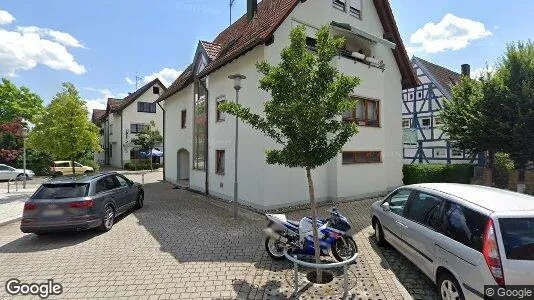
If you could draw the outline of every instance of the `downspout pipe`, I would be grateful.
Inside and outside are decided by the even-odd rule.
[[[122,112],[120,113],[121,119],[121,130],[120,128],[121,136],[121,148],[120,146],[121,152],[120,151],[121,158],[121,168],[124,168],[124,162],[123,164],[124,159],[123,148],[123,114]]]
[[[157,105],[162,109],[163,113],[163,131],[162,129],[163,137],[163,180],[166,181],[166,177],[165,172],[166,166],[165,168],[166,163],[165,152],[166,154],[167,150],[165,146],[165,141],[166,137],[165,130],[165,110],[160,103],[161,102],[157,102]]]

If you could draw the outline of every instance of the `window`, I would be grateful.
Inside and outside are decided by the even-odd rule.
[[[411,119],[403,119],[402,122],[402,127],[405,128],[410,128],[411,126],[410,127],[411,123]]]
[[[12,171],[13,169],[7,166],[1,165],[0,166],[0,171]]]
[[[534,244],[534,218],[500,218],[499,222],[502,235],[503,244],[507,259],[516,260],[534,260],[534,252],[532,248]]]
[[[187,112],[186,110],[182,110],[181,113],[181,127],[182,129],[186,128],[187,120],[186,121]]]
[[[117,181],[119,186],[122,187],[128,187],[129,185],[128,181],[123,177],[120,175],[115,175],[115,177]]]
[[[333,5],[334,7],[343,11],[345,11],[346,7],[346,0],[333,0]]]
[[[70,162],[61,162],[63,163],[59,163],[55,164],[55,167],[62,168],[69,168],[70,166]]]
[[[142,158],[141,155],[141,151],[137,149],[134,149],[130,150],[130,159],[132,160],[136,159],[140,159]]]
[[[74,162],[75,167],[79,168],[83,167],[83,165],[77,162]]]
[[[462,151],[458,149],[452,149],[452,156],[455,157],[462,157],[463,155]]]
[[[343,114],[343,120],[347,122],[355,122],[361,126],[375,127],[379,127],[380,125],[379,101],[375,100],[363,99],[354,99],[358,102],[354,110],[348,111]]]
[[[138,112],[152,113],[156,113],[156,105],[155,103],[145,102],[138,102]]]
[[[141,133],[146,130],[149,130],[149,125],[145,124],[131,124],[130,127],[130,133]]]
[[[421,99],[423,97],[423,93],[420,91],[418,92],[417,93],[417,99]]]
[[[193,169],[202,171],[206,171],[205,165],[207,152],[207,106],[207,90],[205,87],[205,81],[201,80],[196,80],[194,84],[194,96],[193,141]]]
[[[357,18],[361,19],[362,5],[362,0],[348,0],[350,1],[349,14]]]
[[[113,176],[108,176],[106,177],[101,179],[97,181],[96,186],[96,194],[103,192],[104,192],[115,189],[115,188],[119,187],[119,183],[115,177]]]
[[[436,149],[435,150],[435,155],[439,157],[442,157],[446,156],[446,149],[440,148]]]
[[[421,121],[421,125],[424,127],[430,127],[431,125],[431,119],[429,118],[422,118]]]
[[[216,150],[216,174],[219,174],[224,175],[225,171],[225,150]]]
[[[389,203],[391,212],[402,216],[404,213],[404,209],[412,191],[408,189],[400,189],[393,193],[385,202]]]
[[[158,94],[159,96],[160,92],[160,88],[156,86],[155,86],[152,88],[153,94]]]
[[[37,199],[53,199],[74,198],[78,198],[85,197],[87,194],[89,185],[86,183],[67,183],[65,184],[43,184],[41,188],[35,193],[32,198]]]
[[[444,207],[444,211],[442,225],[442,233],[460,243],[480,252],[482,249],[483,236],[486,224],[488,218],[481,214],[472,210],[452,202],[447,202]]]
[[[441,124],[441,117],[437,116],[435,116],[434,119],[434,125],[437,126]]]
[[[409,100],[413,100],[414,98],[414,93],[411,93],[410,91],[409,96]]]
[[[381,152],[379,151],[353,151],[351,152],[343,152],[342,155],[342,163],[345,164],[372,163],[381,163]]]
[[[109,135],[113,135],[113,124],[110,124],[109,127]]]
[[[221,122],[225,121],[226,114],[223,112],[219,110],[219,105],[227,101],[223,98],[218,100],[217,99],[216,117],[216,122]]]
[[[442,205],[444,201],[437,197],[423,193],[417,192],[415,196],[408,206],[407,214],[407,218],[413,221],[418,223],[429,227],[438,230],[440,229],[440,214]]]

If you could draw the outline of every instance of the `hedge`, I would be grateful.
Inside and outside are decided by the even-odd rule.
[[[457,164],[453,165],[439,164],[412,164],[403,166],[403,180],[404,184],[429,183],[437,182],[458,183],[462,183],[469,184],[472,177],[474,168],[474,165],[468,164]]]
[[[129,170],[134,170],[132,171],[141,170],[150,170],[150,163],[148,162],[143,162],[141,163],[125,163],[124,165],[124,169]],[[152,167],[155,171],[156,170],[160,168],[160,164],[158,163],[153,163]]]

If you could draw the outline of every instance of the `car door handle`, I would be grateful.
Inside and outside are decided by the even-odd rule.
[[[399,221],[396,221],[396,223],[400,226],[404,228],[408,228],[408,226],[403,223]]]

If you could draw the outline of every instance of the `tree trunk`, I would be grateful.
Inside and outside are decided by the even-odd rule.
[[[77,174],[75,172],[75,166],[74,162],[75,164],[75,159],[73,158],[71,158],[71,164],[73,175]]]
[[[495,185],[494,178],[495,178],[494,174],[495,170],[495,151],[493,150],[489,150],[488,153],[488,161],[490,172],[490,177],[491,175],[490,181],[493,187]]]
[[[320,247],[318,234],[317,219],[317,210],[315,201],[313,181],[311,176],[311,172],[310,168],[306,168],[308,182],[310,202],[310,206],[312,214],[312,222],[313,238],[315,254],[315,259],[317,264],[321,264],[320,251]],[[317,281],[322,283],[322,274],[321,269],[318,268],[316,271],[317,273]]]

